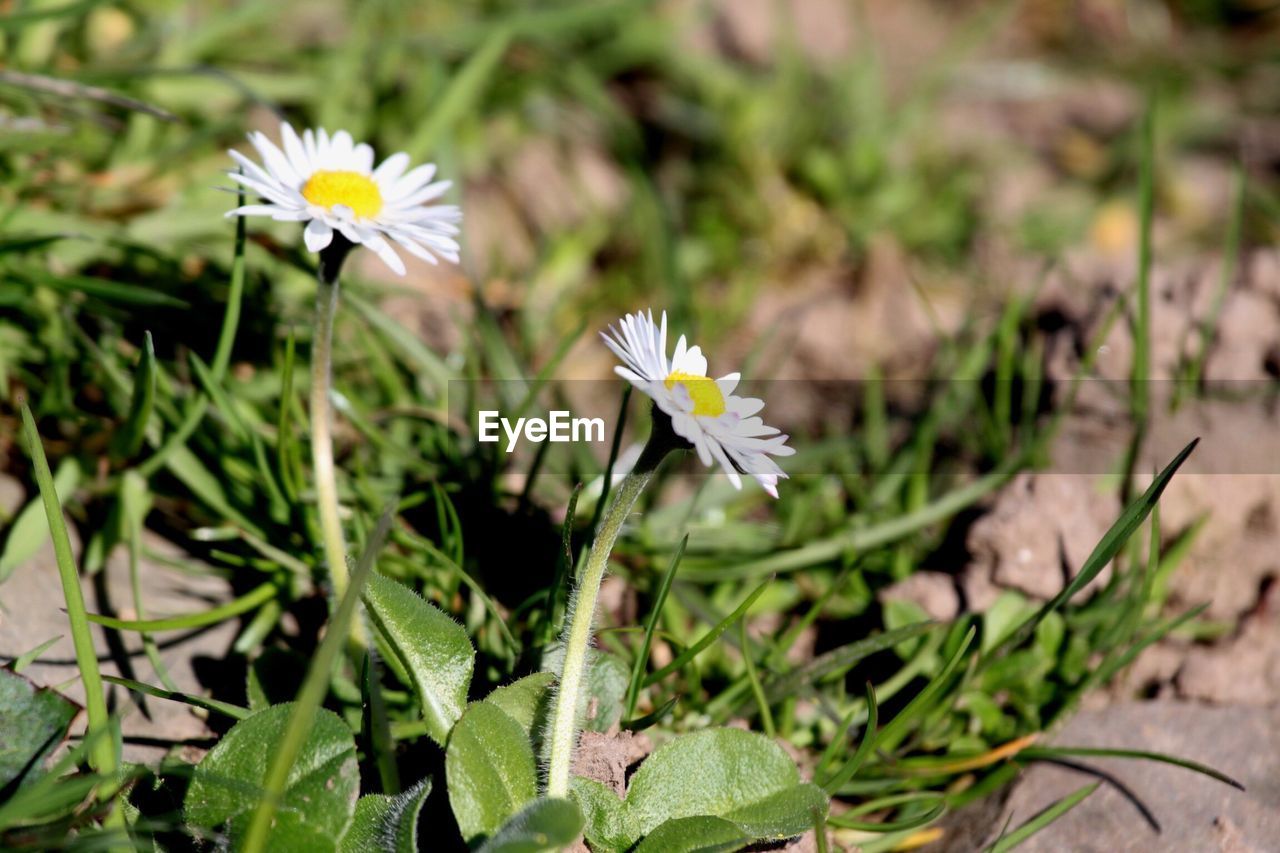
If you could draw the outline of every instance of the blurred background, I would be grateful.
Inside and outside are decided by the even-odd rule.
[[[57,633],[60,602],[35,568],[46,545],[18,521],[34,495],[14,402],[30,398],[76,525],[84,572],[126,572],[119,477],[139,468],[148,478],[145,555],[161,574],[143,584],[169,613],[229,600],[292,558],[311,571],[303,450],[286,438],[303,420],[301,393],[315,274],[292,224],[250,221],[239,328],[225,379],[201,372],[223,328],[235,248],[226,152],[256,128],[276,140],[280,121],[348,130],[378,150],[438,163],[465,215],[461,266],[416,263],[398,279],[367,252],[351,257],[339,330],[340,458],[358,540],[389,497],[404,500],[398,571],[468,624],[497,684],[520,672],[547,627],[535,594],[551,580],[573,484],[588,483],[574,535],[584,539],[603,485],[603,448],[513,462],[469,452],[440,403],[450,380],[608,380],[614,361],[595,333],[626,311],[653,307],[707,350],[713,371],[788,382],[766,412],[800,437],[799,473],[776,508],[710,483],[668,482],[622,557],[606,625],[634,625],[682,534],[691,540],[666,616],[675,647],[719,621],[761,578],[778,577],[751,612],[758,642],[799,626],[768,666],[798,665],[880,627],[980,613],[984,649],[1071,578],[1125,505],[1192,435],[1203,435],[1201,470],[1173,481],[1156,532],[1095,599],[1006,668],[973,676],[908,752],[981,751],[1050,725],[1085,704],[1073,740],[1186,752],[1262,781],[1279,760],[1280,647],[1275,552],[1280,497],[1273,393],[1280,350],[1280,10],[1272,0],[600,0],[543,2],[0,0],[0,603],[0,653],[16,656]],[[236,691],[263,647],[305,649],[324,605],[314,586],[297,580],[274,604],[204,633],[197,651],[169,646],[164,661],[191,691]],[[1265,850],[1280,799],[1274,785],[1217,809],[1154,772],[1130,785],[1163,795],[1166,832],[1199,848],[1236,836]],[[903,648],[786,716],[783,732],[800,750],[822,750],[869,678],[909,694],[946,659],[939,646]],[[719,691],[738,678],[746,635],[709,654],[669,724],[678,727],[753,715]],[[919,840],[968,849],[1013,812],[1022,820],[1068,788],[1050,770],[966,824]],[[132,456],[116,446],[149,332],[159,373],[158,426]],[[1042,850],[1089,831],[1111,850],[1141,818],[1111,789],[1068,817]],[[169,723],[138,723],[162,751],[210,731],[178,705]],[[616,384],[587,382],[547,390],[594,414],[617,411]],[[961,806],[1010,779],[957,773],[933,784]],[[200,398],[210,407],[175,453],[158,454]],[[101,610],[128,589],[127,574],[99,584]],[[1189,622],[1167,620],[1207,601]],[[516,551],[538,570],[510,566]]]

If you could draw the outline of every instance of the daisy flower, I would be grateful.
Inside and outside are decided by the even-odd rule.
[[[692,445],[704,465],[710,467],[717,461],[735,487],[741,489],[741,473],[753,477],[776,499],[778,479],[788,477],[771,457],[794,455],[794,449],[786,445],[789,436],[765,424],[756,414],[765,406],[761,399],[733,395],[741,376],[737,372],[713,379],[707,375],[707,361],[698,346],[689,347],[684,336],[679,337],[672,358],[666,357],[667,321],[665,311],[656,325],[651,312],[628,315],[601,337],[622,362],[614,371],[654,400],[655,405],[670,418],[674,432]]]
[[[397,274],[403,275],[406,267],[391,242],[415,256],[435,264],[438,256],[457,263],[459,246],[455,239],[462,213],[456,205],[428,204],[440,198],[451,185],[451,181],[434,181],[436,165],[426,164],[406,172],[411,160],[406,152],[392,154],[374,169],[374,150],[366,143],[357,144],[346,130],[330,135],[323,129],[303,131],[301,138],[289,123],[281,123],[281,148],[257,131],[247,136],[262,160],[261,166],[235,149],[228,152],[244,171],[230,173],[231,178],[264,201],[230,210],[227,216],[268,216],[275,220],[305,222],[304,241],[309,251],[318,252],[329,246],[336,232],[350,242],[370,248]]]

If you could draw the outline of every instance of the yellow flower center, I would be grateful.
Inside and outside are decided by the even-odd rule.
[[[310,204],[330,209],[337,205],[347,205],[359,218],[372,218],[382,210],[383,201],[378,185],[368,176],[352,171],[322,171],[314,172],[301,189],[301,194]]]
[[[725,399],[716,382],[708,377],[694,375],[679,371],[673,371],[664,381],[665,387],[669,390],[676,384],[684,385],[693,402],[692,415],[711,417],[718,417],[726,411]]]

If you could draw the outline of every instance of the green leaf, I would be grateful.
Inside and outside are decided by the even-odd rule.
[[[348,726],[334,713],[320,708],[298,758],[290,771],[270,833],[268,847],[273,851],[306,851],[335,850],[352,818],[360,785],[354,739]],[[290,720],[292,704],[272,706],[235,724],[196,768],[183,806],[187,822],[210,829],[225,828],[233,848],[241,840],[261,799],[268,766]]]
[[[44,774],[44,761],[65,737],[70,723],[79,711],[77,705],[51,689],[39,687],[24,677],[4,668],[0,668],[0,754],[0,790],[19,788]]]
[[[928,614],[921,606],[913,602],[897,599],[891,599],[885,603],[883,610],[884,626],[887,631],[893,631],[908,626],[924,624],[930,622]],[[921,647],[922,640],[914,639],[897,645],[894,650],[897,655],[904,660],[914,657],[914,653]]]
[[[406,587],[388,578],[375,574],[370,577],[364,597],[374,623],[386,640],[402,666],[409,674],[421,705],[429,736],[442,746],[446,744],[451,729],[462,715],[473,670],[475,654],[466,631],[446,615]]]
[[[680,736],[656,750],[634,774],[625,804],[630,818],[643,836],[672,819],[703,816],[722,817],[732,821],[751,839],[782,838],[798,835],[814,823],[812,808],[817,807],[826,812],[826,798],[818,788],[802,783],[797,768],[780,746],[762,734],[731,728],[714,728]]]
[[[639,834],[632,822],[622,799],[601,782],[583,777],[574,777],[571,781],[571,793],[582,813],[584,820],[584,835],[594,851],[624,851],[630,848]]]
[[[602,652],[592,654],[587,682],[588,708],[589,716],[584,716],[582,721],[583,729],[599,732],[605,732],[620,722],[630,683],[630,670],[618,656]]]
[[[521,725],[496,706],[483,701],[471,705],[454,727],[449,737],[446,753],[446,775],[450,804],[463,837],[470,846],[494,834],[527,803],[537,797],[537,766],[528,735]]]
[[[803,783],[774,793],[770,796],[729,812],[723,816],[737,825],[754,840],[768,839],[777,840],[798,836],[814,826],[816,813],[825,816],[829,802],[827,796],[821,788],[809,783]]]
[[[546,851],[558,851],[572,844],[582,830],[582,816],[574,802],[562,799],[542,798],[533,801],[504,825],[501,830],[481,847],[479,853],[542,853]]]
[[[144,348],[134,380],[133,393],[127,418],[113,440],[113,448],[117,457],[125,459],[133,457],[141,450],[154,406],[157,381],[156,358],[151,332],[145,332]]]
[[[666,821],[646,837],[636,848],[636,853],[725,853],[742,849],[751,841],[751,837],[734,823],[726,819],[709,816],[695,816]]]
[[[339,847],[340,853],[416,853],[419,848],[417,826],[421,808],[432,788],[431,780],[428,776],[408,790],[396,796],[366,795],[357,801],[353,820]]]
[[[981,651],[985,653],[995,647],[1014,630],[1030,615],[1028,602],[1023,596],[1012,590],[1004,590],[982,617]]]
[[[554,673],[547,672],[537,672],[524,677],[510,684],[494,689],[484,700],[500,708],[523,727],[528,734],[532,735],[545,714],[550,687],[555,681]]]
[[[21,511],[14,522],[5,541],[3,552],[0,552],[0,582],[4,582],[17,566],[34,556],[49,539],[49,528],[44,506],[40,497],[36,495]],[[54,488],[60,504],[65,504],[68,497],[79,485],[81,472],[78,462],[73,457],[66,457],[59,464],[54,477]]]

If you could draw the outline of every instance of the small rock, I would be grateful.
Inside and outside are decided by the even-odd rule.
[[[1139,760],[1080,758],[1078,762],[1102,770],[1120,780],[1150,809],[1163,830],[1155,833],[1121,794],[1106,784],[1076,807],[1025,842],[1021,851],[1075,851],[1079,853],[1141,853],[1154,850],[1193,853],[1204,851],[1271,851],[1280,837],[1280,779],[1274,771],[1280,764],[1280,708],[1208,707],[1191,702],[1161,701],[1120,704],[1078,714],[1053,739],[1060,745],[1147,750],[1203,762],[1240,781],[1247,790],[1240,791],[1196,773],[1162,763]],[[1016,827],[1068,793],[1094,780],[1090,775],[1053,765],[1035,764],[1016,781],[999,818],[989,823],[989,844],[1005,824]],[[942,842],[935,850],[961,850]]]
[[[1212,646],[1191,648],[1176,678],[1176,686],[1180,696],[1222,704],[1257,705],[1270,705],[1280,702],[1280,616],[1273,613],[1246,618],[1236,638]]]
[[[1039,599],[1049,599],[1064,587],[1063,561],[1071,573],[1077,572],[1117,515],[1120,507],[1114,495],[1097,493],[1094,478],[1063,474],[1022,473],[1002,490],[990,512],[973,524],[966,543],[974,559],[965,572],[966,595],[972,609],[986,579],[1003,588],[1012,588]],[[1093,581],[1089,588],[1106,582],[1108,570]]]
[[[917,605],[932,619],[940,621],[950,621],[960,612],[960,599],[954,579],[951,575],[940,572],[920,570],[878,592],[878,597],[881,602],[896,601],[907,601]]]

